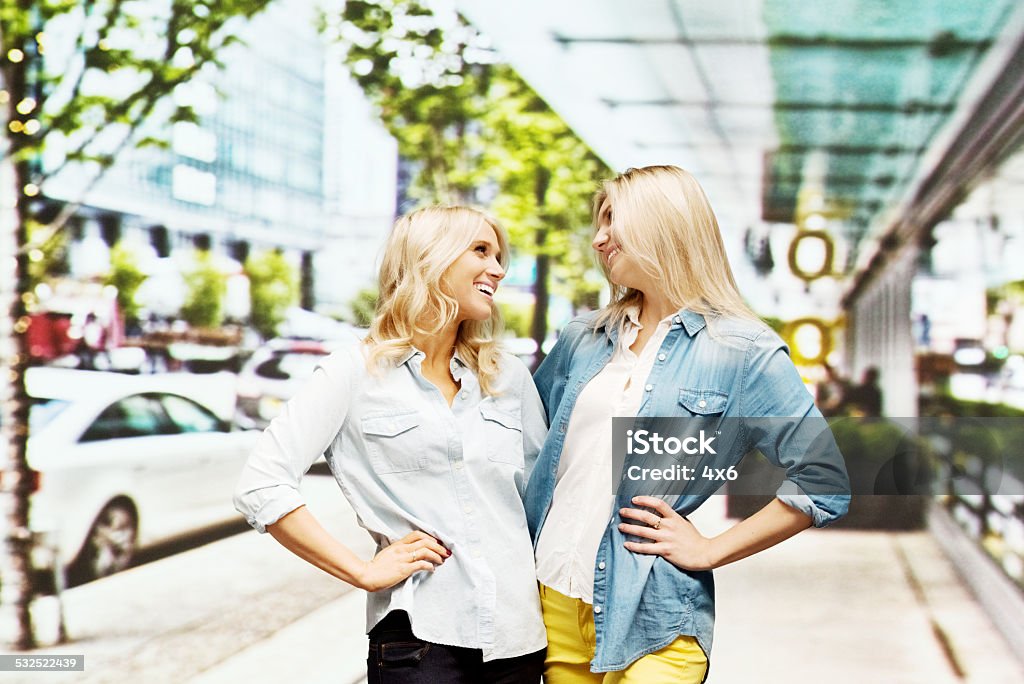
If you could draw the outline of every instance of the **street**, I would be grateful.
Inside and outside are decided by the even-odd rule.
[[[929,532],[811,531],[754,557],[716,571],[717,623],[709,684],[785,681],[822,678],[845,684],[873,680],[908,684],[1009,683],[1023,681],[1021,667],[935,541],[949,532],[939,528]],[[85,673],[5,674],[4,682],[196,682],[200,683],[300,681],[306,684],[355,684],[365,679],[364,595],[292,556],[267,536],[246,531],[71,589],[64,596],[70,642],[60,646],[41,646],[34,654],[85,654]],[[330,531],[367,558],[373,547],[330,477],[313,475],[302,484],[310,508]],[[723,497],[714,497],[690,518],[704,534],[717,534],[735,522],[725,517]],[[36,604],[40,637],[53,628],[53,601]]]
[[[364,601],[362,593],[305,563],[264,535],[249,530],[70,589],[64,595],[64,608],[69,644],[39,647],[38,653],[85,653],[85,673],[36,673],[19,677],[5,673],[4,681],[147,682],[180,682],[205,673],[198,681],[236,681],[243,673],[217,668],[223,662],[257,644],[267,650],[258,667],[260,681],[297,680],[307,682],[322,678],[345,684],[363,679],[365,672]],[[302,485],[307,504],[328,530],[366,558],[372,553],[373,545],[330,476],[309,475]],[[329,604],[330,613],[324,617],[337,622],[337,649],[328,658],[320,650],[306,651],[287,626]],[[55,634],[56,601],[44,599],[34,605],[38,634],[42,640]],[[242,658],[249,668],[254,659]],[[283,648],[267,648],[268,642]]]

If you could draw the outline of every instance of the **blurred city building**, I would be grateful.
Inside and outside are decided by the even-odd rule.
[[[178,122],[169,129],[147,130],[143,134],[167,140],[170,146],[123,150],[95,187],[87,187],[90,175],[73,164],[45,184],[44,195],[54,203],[84,201],[72,222],[68,265],[72,279],[86,279],[107,273],[110,267],[110,248],[120,241],[135,252],[149,280],[140,296],[146,309],[160,316],[175,316],[184,296],[181,272],[193,247],[212,250],[224,272],[237,275],[250,252],[280,248],[301,275],[301,305],[341,315],[349,298],[374,278],[372,256],[394,217],[397,154],[395,144],[374,118],[359,89],[347,81],[339,58],[317,32],[313,4],[300,0],[273,3],[239,30],[243,42],[226,49],[220,57],[225,68],[206,72],[174,93],[174,105],[192,105],[199,115],[199,123]],[[230,318],[243,319],[249,311],[245,282],[230,281],[225,309]],[[44,166],[61,158],[62,150],[53,148],[42,161]],[[60,45],[60,24],[51,28],[51,43]],[[55,47],[47,56],[59,60],[64,54]]]

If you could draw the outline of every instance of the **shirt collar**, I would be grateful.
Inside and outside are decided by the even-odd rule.
[[[456,350],[450,362],[450,370],[454,379],[457,381],[461,380],[469,370],[468,365]],[[399,358],[398,366],[404,365],[412,361],[417,358],[421,361],[425,358],[425,353],[411,345],[409,350]]]
[[[706,326],[706,321],[703,315],[685,308],[682,308],[677,312],[662,320],[667,321],[671,324],[682,324],[690,338],[695,335]],[[640,310],[638,306],[633,306],[626,309],[626,317],[624,324],[627,322],[637,327],[642,327],[639,321],[639,314]]]
[[[469,371],[468,365],[456,349],[450,362],[450,370],[454,379],[459,382]]]
[[[706,319],[702,314],[686,309],[681,309],[676,316],[675,322],[681,322],[689,336],[692,337],[697,334],[700,330],[706,327]]]
[[[397,364],[398,366],[405,365],[418,356],[421,361],[426,355],[421,351],[411,345],[410,347],[402,357],[400,357]]]

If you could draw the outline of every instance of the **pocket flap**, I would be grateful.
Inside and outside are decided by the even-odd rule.
[[[507,428],[522,431],[522,424],[520,418],[497,409],[485,403],[480,405],[480,410],[482,417],[486,420],[494,421]]]
[[[362,420],[363,433],[389,437],[395,436],[420,425],[419,413],[414,411],[401,414],[378,415],[364,416]]]
[[[679,403],[693,414],[705,415],[723,413],[728,399],[728,394],[715,390],[681,389],[679,395]]]

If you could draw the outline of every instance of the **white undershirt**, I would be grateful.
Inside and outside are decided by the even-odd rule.
[[[543,526],[536,550],[537,575],[540,582],[564,595],[593,604],[594,569],[599,545],[614,510],[612,463],[612,418],[616,416],[636,416],[641,406],[647,380],[675,314],[663,319],[638,356],[630,350],[641,328],[638,318],[638,310],[629,311],[620,333],[616,350],[610,361],[582,390],[572,411],[559,465],[552,506]]]

